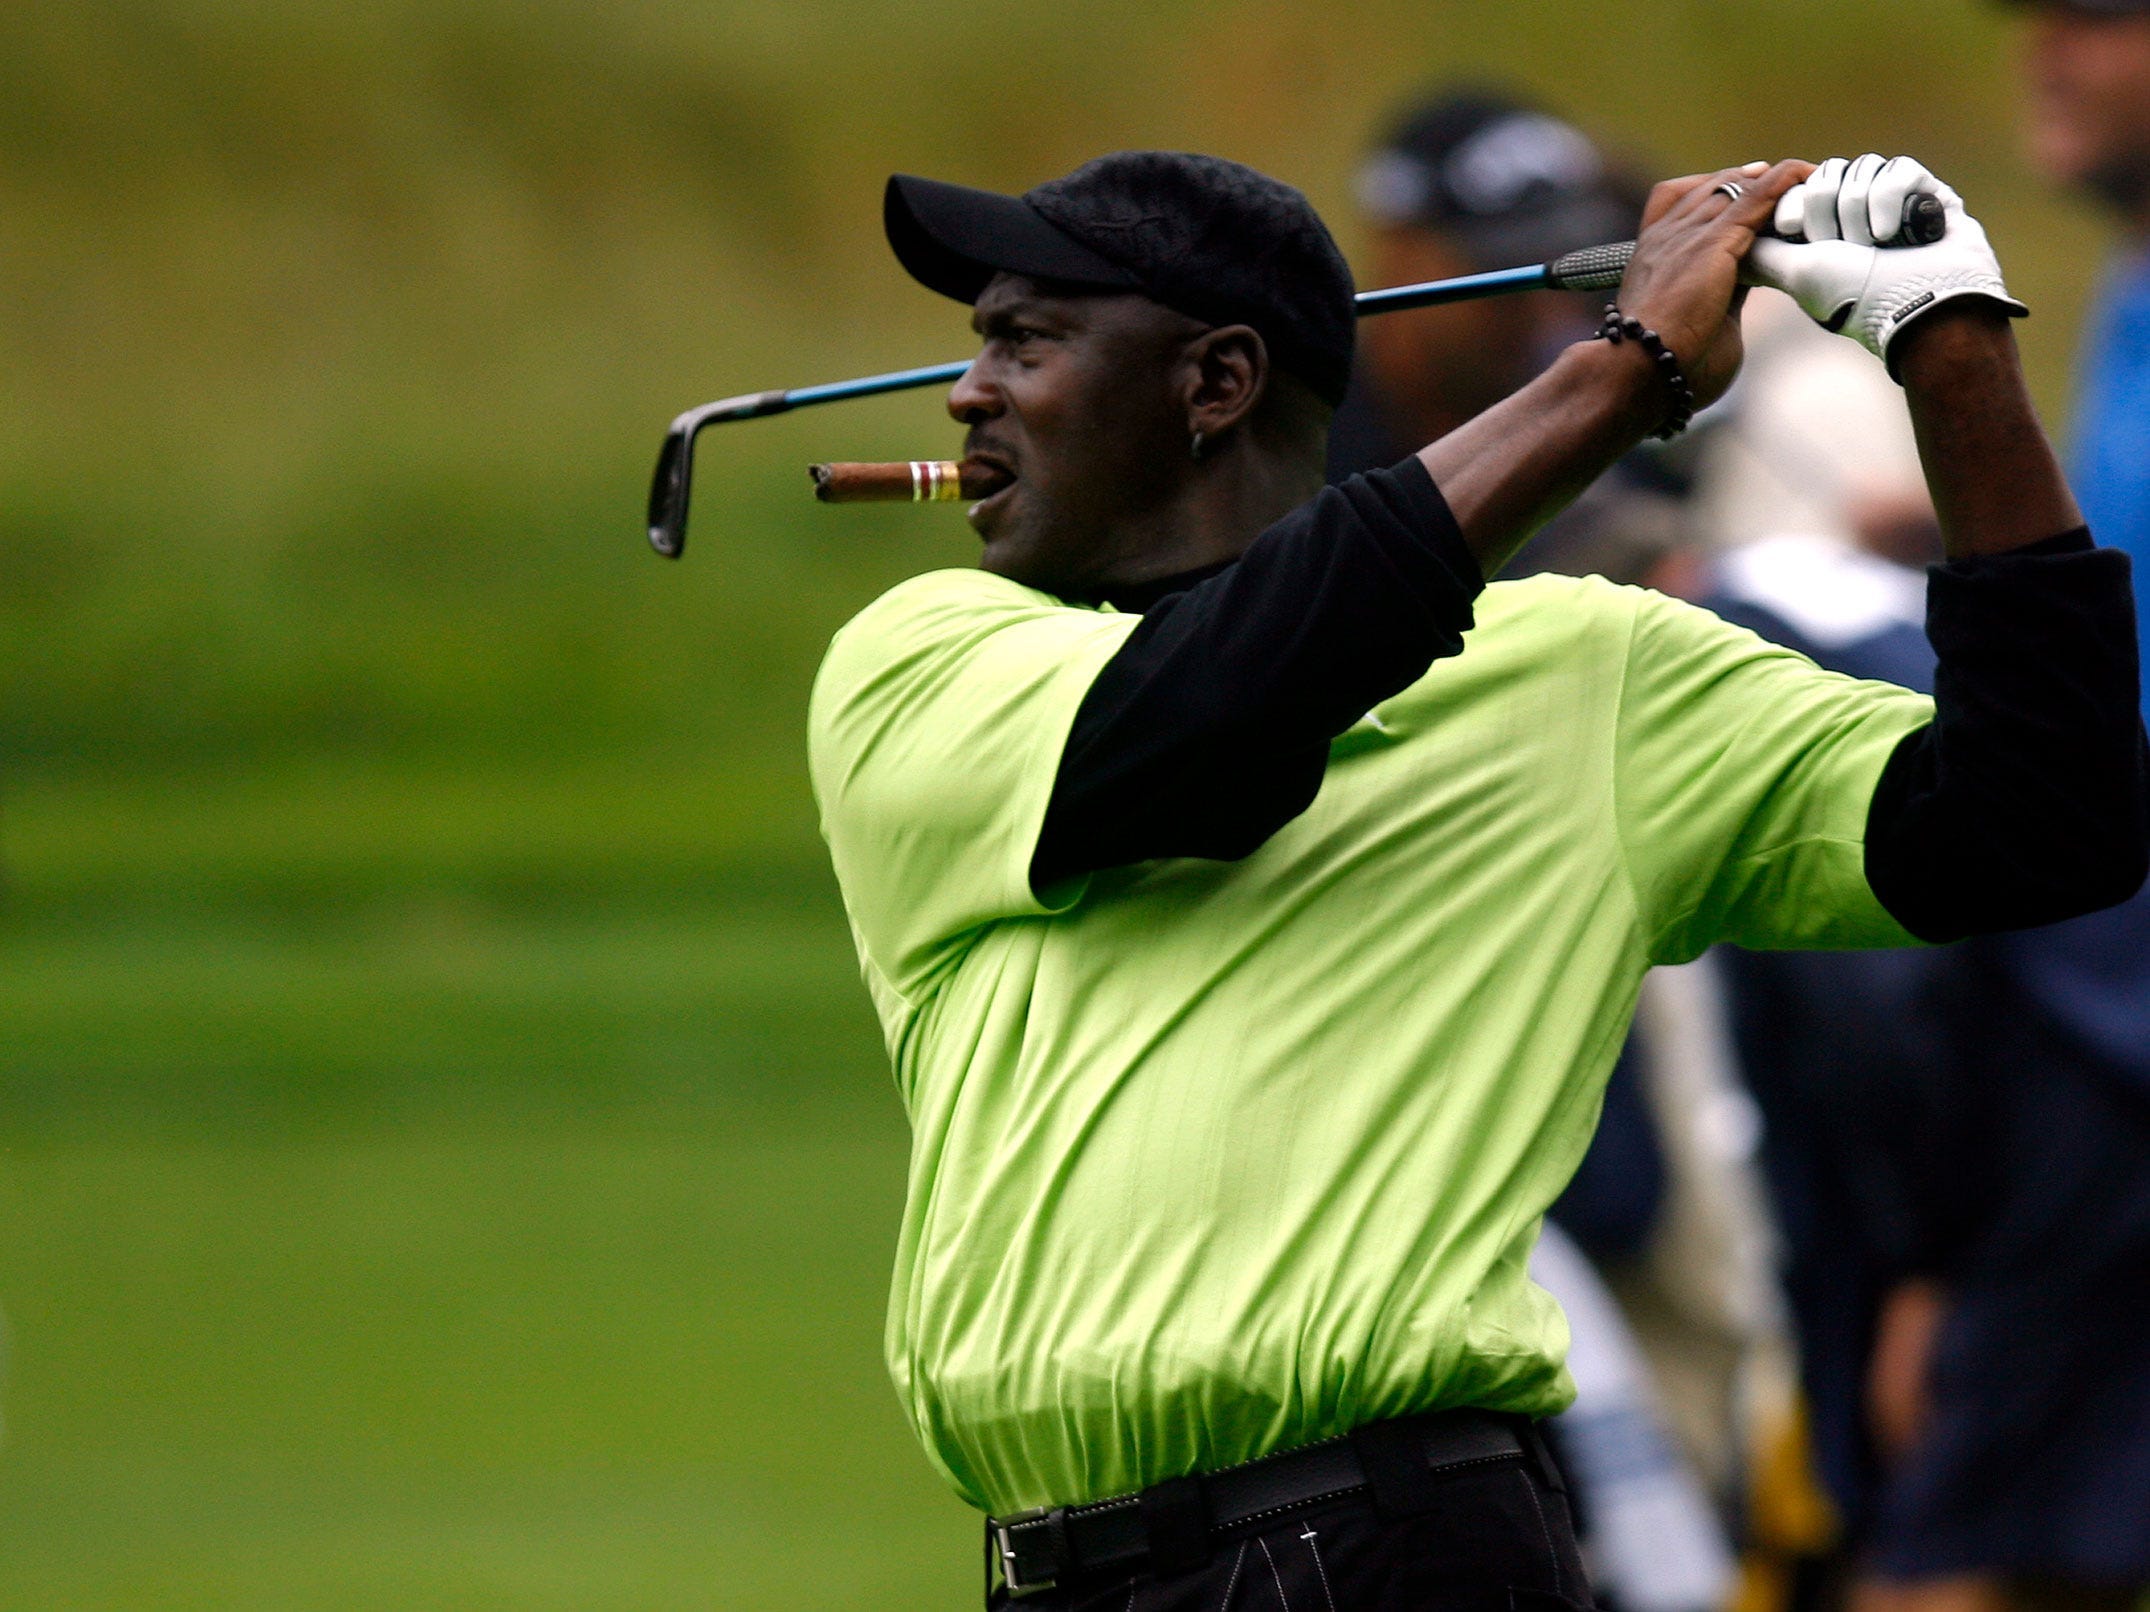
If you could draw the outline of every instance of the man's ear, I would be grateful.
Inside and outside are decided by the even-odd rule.
[[[1270,362],[1264,340],[1257,331],[1243,324],[1213,328],[1190,340],[1185,351],[1188,379],[1188,430],[1213,443],[1252,414],[1268,388]]]

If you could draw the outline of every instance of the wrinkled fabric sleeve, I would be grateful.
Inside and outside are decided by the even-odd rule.
[[[1875,790],[1867,832],[1866,869],[1880,900],[1913,932],[1933,942],[2050,924],[2124,901],[2142,885],[2150,849],[2150,763],[2141,722],[2137,640],[2129,557],[2094,547],[2086,528],[2017,551],[1938,564],[1929,570],[1928,633],[1936,653],[1935,722],[1902,741]]]
[[[948,571],[915,578],[886,594],[838,633],[817,677],[809,709],[809,760],[822,829],[866,963],[894,990],[914,1002],[985,923],[1063,910],[1081,896],[1079,881],[1035,894],[1028,873],[1066,736],[1083,695],[1140,618],[1075,608],[981,571]]]
[[[1450,510],[1423,464],[1414,458],[1327,489],[1261,534],[1234,566],[1152,606],[1086,695],[1073,725],[1034,860],[1033,879],[1042,888],[1072,875],[1164,857],[1242,859],[1313,803],[1325,774],[1329,742],[1377,704],[1415,682],[1435,659],[1460,652],[1483,580]]]
[[[1932,719],[1931,700],[1890,685],[1845,678],[1688,604],[1638,591],[1613,740],[1616,827],[1651,962],[1684,962],[1720,940],[1760,949],[1852,949],[1917,943],[1870,889],[1864,870],[1864,834],[1876,783],[1900,741]]]

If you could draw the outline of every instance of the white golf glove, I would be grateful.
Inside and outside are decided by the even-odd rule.
[[[2027,315],[2027,307],[2009,295],[1983,228],[1966,212],[1959,195],[1913,159],[1866,154],[1850,161],[1833,157],[1780,199],[1774,224],[1779,239],[1759,238],[1749,254],[1747,279],[1789,293],[1810,316],[1826,328],[1851,337],[1882,358],[1895,378],[1889,346],[1906,326],[1949,299],[1964,296],[1984,297],[2015,317]],[[1907,200],[1918,191],[1938,197],[1946,211],[1946,234],[1932,245],[1898,245]]]

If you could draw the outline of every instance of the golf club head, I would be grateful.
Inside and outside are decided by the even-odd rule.
[[[648,504],[648,536],[653,549],[661,556],[678,559],[684,551],[690,502],[695,437],[705,426],[730,420],[753,418],[784,412],[794,406],[789,392],[776,390],[718,400],[683,413],[672,422],[660,450]]]
[[[676,421],[667,433],[661,448],[649,496],[648,515],[648,536],[653,549],[661,556],[677,559],[682,555],[685,543],[692,468],[693,428]]]

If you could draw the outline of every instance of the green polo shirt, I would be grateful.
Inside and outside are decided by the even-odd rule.
[[[894,1383],[929,1456],[967,1500],[990,1511],[1093,1500],[1332,1436],[1366,1421],[1459,1404],[1546,1415],[1570,1401],[1564,1319],[1525,1271],[1541,1218],[1583,1155],[1644,971],[1727,939],[1758,948],[1913,945],[1868,889],[1861,842],[1874,783],[1896,743],[1931,717],[1925,697],[1838,676],[1686,604],[1593,580],[1541,577],[1487,588],[1465,647],[1338,737],[1316,802],[1245,860],[1146,862],[1034,894],[1027,872],[1065,739],[1085,691],[1140,618],[1074,606],[980,571],[948,571],[897,586],[838,633],[812,695],[810,760],[825,832],[914,1137],[885,1344]]]

